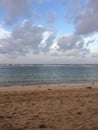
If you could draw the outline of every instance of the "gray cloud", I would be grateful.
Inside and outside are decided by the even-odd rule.
[[[53,32],[51,33],[48,29],[41,26],[40,25],[36,26],[32,25],[32,23],[28,21],[25,21],[23,25],[20,27],[14,28],[14,30],[12,32],[11,37],[5,39],[1,39],[0,42],[0,52],[1,54],[16,55],[16,56],[19,55],[26,55],[26,54],[31,52],[36,54],[39,53],[44,52],[42,53],[48,52],[50,47],[52,44],[55,37]],[[49,33],[45,41],[44,42],[45,45],[44,48],[41,44],[41,43],[45,36],[43,35],[45,32]]]
[[[54,39],[57,43],[58,48],[55,49],[57,55],[59,52],[68,56],[85,56],[89,53],[89,49],[85,48],[85,44],[86,46],[86,47],[93,42],[95,41],[91,40],[90,40],[86,43],[85,43],[84,38],[86,38],[86,34],[90,34],[98,31],[98,0],[85,0],[87,1],[79,0],[70,0],[68,1],[64,0],[60,0],[67,9],[67,16],[75,26],[75,31],[72,35],[66,36],[62,36],[56,39],[55,32],[48,29],[42,26],[36,25],[34,26],[30,20],[23,23],[22,26],[17,27],[13,29],[10,37],[2,39],[0,39],[0,53],[2,54],[15,55],[15,56],[20,55],[26,55],[26,54],[31,52],[35,54],[42,53],[46,53],[50,51],[50,47],[54,42]],[[29,18],[31,14],[35,17],[41,17],[38,11],[32,7],[32,11],[30,7],[30,2],[32,2],[35,4],[41,4],[44,2],[49,2],[52,0],[36,0],[38,1],[30,0],[2,0],[2,7],[5,11],[7,16],[5,20],[7,24],[12,24],[19,20],[22,17],[30,19]],[[48,15],[48,22],[53,23],[55,22],[56,18],[56,16],[54,12],[49,12]]]
[[[61,0],[62,5],[66,8],[65,13],[66,11],[65,19],[71,22],[75,25],[75,34],[80,35],[86,35],[96,32],[98,32],[98,0],[71,0],[67,1],[65,0]]]
[[[96,52],[92,54],[93,59],[94,58],[97,58],[98,56],[98,52]]]
[[[8,25],[13,25],[22,18],[27,19],[32,19],[34,22],[34,19],[38,18],[37,19],[41,18],[41,14],[35,9],[40,5],[44,3],[48,3],[52,1],[50,0],[35,0],[37,1],[33,0],[1,0],[0,3],[0,8],[4,13],[5,18],[3,19],[5,24]],[[53,16],[51,16],[51,19],[53,19]]]
[[[52,30],[44,27],[40,25],[32,25],[32,22],[30,21],[25,20],[22,24],[22,25],[15,28],[13,30],[9,37],[8,37],[1,39],[0,40],[0,54],[4,54],[12,56],[18,56],[22,55],[24,56],[30,53],[36,54],[43,53],[45,54],[48,53],[56,56],[60,54],[68,56],[81,56],[85,55],[86,56],[89,52],[89,50],[84,47],[85,42],[81,36],[76,35],[62,36],[58,38],[56,38],[56,33]],[[56,48],[54,46],[54,49],[50,47],[56,42],[54,41],[57,41]],[[92,43],[91,42],[92,41],[87,41],[90,43],[86,43],[88,44]]]
[[[66,9],[65,12],[65,20],[69,21],[70,22],[75,22],[77,18],[77,17],[80,13],[85,7],[87,3],[88,0],[83,1],[85,0],[67,0],[69,1],[65,0],[61,0],[61,2],[62,6]]]
[[[83,56],[88,54],[89,52],[89,50],[84,47],[85,42],[81,36],[75,35],[70,35],[68,36],[64,36],[59,38],[58,41],[57,45],[58,45],[60,51],[64,52],[66,54],[64,55],[71,56]]]
[[[2,0],[1,5],[2,3],[2,8],[5,12],[6,17],[5,21],[7,24],[11,24],[16,21],[22,16],[25,17],[29,17],[31,10],[30,12],[30,8],[29,4],[30,0]]]
[[[77,55],[81,55],[85,56],[89,54],[90,52],[90,48],[88,49],[87,49],[89,45],[94,43],[95,41],[94,39],[90,40],[90,36],[92,37],[94,33],[95,35],[97,31],[98,33],[98,0],[84,0],[86,1],[80,0],[71,0],[67,1],[65,0],[61,0],[61,2],[64,8],[66,8],[65,13],[66,11],[66,17],[65,17],[68,21],[72,22],[73,25],[74,23],[75,30],[71,36],[61,37],[58,42],[58,45],[61,51],[62,50],[67,55],[71,55],[75,54],[75,56]],[[89,40],[87,41],[84,40],[87,38],[87,40],[89,35]]]
[[[83,42],[81,37],[76,35],[71,35],[67,36],[64,36],[60,38],[59,37],[58,44],[58,45],[60,48],[61,49],[65,51],[65,50],[69,50],[73,48],[82,48],[84,44],[84,42]]]
[[[75,32],[76,34],[80,34],[81,35],[82,34],[83,35],[92,33],[97,32],[98,32],[98,0],[89,0],[89,2],[84,10],[79,14],[78,15],[78,16],[75,22],[76,26],[76,31]]]
[[[94,39],[93,40],[89,40],[86,44],[87,47],[88,45],[93,43],[97,40]]]

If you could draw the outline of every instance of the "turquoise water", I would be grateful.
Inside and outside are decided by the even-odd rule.
[[[19,85],[24,84],[22,85],[39,84],[46,84],[63,83],[74,83],[91,82],[98,82],[98,66],[96,65],[33,65],[31,66],[0,66],[0,86],[5,85]]]

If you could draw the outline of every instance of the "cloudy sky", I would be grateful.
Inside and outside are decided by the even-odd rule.
[[[11,63],[19,64],[23,63],[30,64],[36,64],[41,63],[48,64],[54,64],[59,63],[57,64],[82,63],[98,63],[98,0],[0,0],[0,64]]]

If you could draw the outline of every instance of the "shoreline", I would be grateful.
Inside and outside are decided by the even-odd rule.
[[[37,89],[38,88],[43,89],[47,88],[45,89],[49,88],[56,89],[54,88],[62,89],[63,87],[68,89],[68,88],[72,89],[73,88],[81,88],[90,87],[88,86],[93,87],[94,87],[94,88],[98,86],[98,83],[93,83],[95,82],[90,83],[86,82],[87,83],[67,83],[63,84],[65,83],[53,84],[37,84],[33,85],[35,84],[31,85],[16,85],[2,86],[1,85],[0,90],[5,89],[5,90],[8,89]]]

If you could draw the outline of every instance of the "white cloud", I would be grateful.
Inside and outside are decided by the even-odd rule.
[[[72,35],[62,35],[57,37],[57,36],[59,32],[55,33],[55,31],[44,26],[40,25],[39,21],[37,21],[39,25],[34,25],[31,21],[35,22],[33,21],[35,17],[41,17],[40,13],[43,14],[41,10],[39,14],[40,6],[42,6],[46,2],[50,2],[53,0],[35,0],[37,1],[31,0],[2,0],[2,8],[1,13],[3,10],[4,19],[7,24],[12,25],[13,25],[11,29],[10,27],[11,32],[8,31],[1,26],[0,29],[0,55],[3,55],[11,58],[13,57],[17,57],[17,60],[21,61],[21,59],[25,56],[29,61],[34,57],[40,56],[40,55],[46,59],[50,57],[51,57],[53,61],[52,55],[56,58],[59,57],[59,61],[61,56],[62,60],[63,63],[64,58],[68,60],[68,58],[73,61],[75,61],[70,58],[76,59],[74,58],[80,58],[82,62],[83,61],[82,57],[84,57],[86,62],[86,58],[90,56],[93,57],[97,57],[98,55],[98,24],[98,0],[68,0],[70,1],[65,0],[61,0],[64,6],[66,7],[65,12],[67,11],[68,16],[69,16],[72,23],[74,24],[75,30]],[[55,9],[53,11],[49,10],[45,12],[45,19],[40,21],[42,22],[41,23],[47,22],[47,21],[54,24],[57,19]],[[23,23],[20,25],[21,20],[25,19]],[[39,8],[33,8],[34,6],[38,7]],[[28,57],[31,55],[31,56],[30,60]],[[55,23],[58,24],[59,20]],[[30,2],[34,4],[30,5]],[[45,55],[45,57],[43,56],[41,55]]]
[[[10,37],[10,35],[11,35],[9,31],[6,30],[2,27],[0,27],[0,39],[2,39]]]
[[[25,21],[22,25],[22,26],[14,28],[12,32],[11,31],[11,36],[7,38],[7,37],[3,39],[0,40],[0,42],[2,45],[0,48],[0,53],[3,54],[13,55],[17,56],[21,55],[25,55],[31,52],[36,54],[40,53],[44,53],[49,52],[50,47],[53,43],[54,38],[55,40],[55,36],[54,32],[51,32],[46,28],[42,26],[32,25],[33,24],[29,21]],[[44,47],[43,45],[44,43]]]
[[[98,52],[98,33],[95,33],[95,34],[88,36],[85,40],[85,41],[87,44],[88,42],[87,47],[90,51],[91,54],[96,53]],[[90,42],[89,43],[89,41],[90,41]]]

